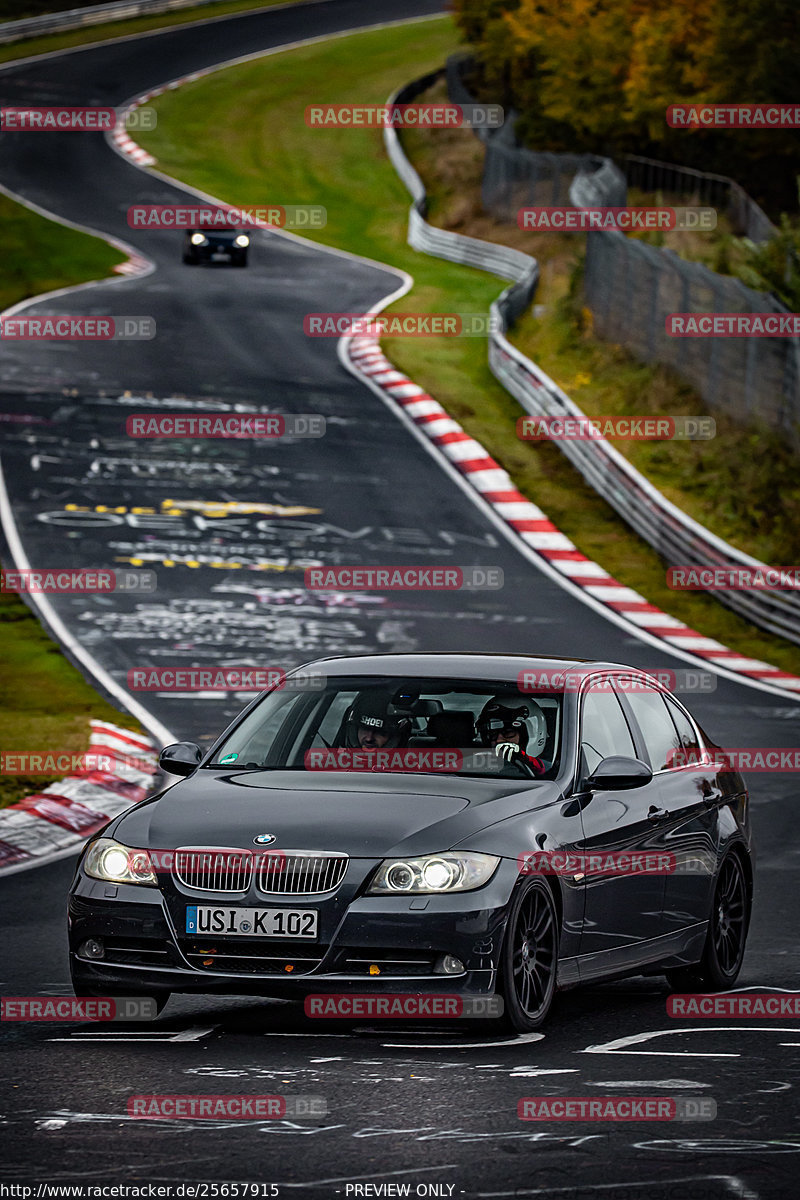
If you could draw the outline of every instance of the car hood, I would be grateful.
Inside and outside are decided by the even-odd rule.
[[[304,773],[281,771],[236,772],[204,769],[123,814],[106,832],[130,846],[167,850],[180,846],[253,847],[255,836],[274,834],[273,848],[342,851],[353,857],[375,858],[398,854],[423,854],[448,849],[486,827],[551,802],[560,794],[554,784],[447,776],[417,776],[383,773],[376,779],[374,773],[318,773],[311,779]]]

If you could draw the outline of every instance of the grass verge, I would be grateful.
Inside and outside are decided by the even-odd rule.
[[[237,204],[260,202],[268,180],[270,199],[325,204],[329,223],[314,238],[403,268],[415,275],[415,290],[398,304],[403,311],[484,312],[503,286],[492,276],[413,252],[406,244],[408,196],[385,155],[380,131],[359,129],[309,129],[302,116],[310,95],[316,103],[381,103],[397,86],[438,66],[457,45],[453,26],[445,18],[386,31],[364,33],[228,69],[158,99],[159,127],[139,139],[158,159],[159,168],[202,190]],[[432,393],[502,463],[520,487],[588,554],[620,580],[697,629],[742,653],[800,674],[800,649],[749,626],[709,596],[667,590],[663,563],[583,481],[554,446],[518,442],[514,425],[522,410],[488,371],[485,339],[386,339],[384,346],[391,360]],[[541,300],[548,312],[557,310],[577,244],[572,238],[525,234],[497,224],[480,212],[479,194],[473,186],[480,165],[481,145],[466,132],[442,131],[406,135],[407,148],[431,190],[432,220],[446,219],[451,228],[515,245],[515,233],[542,263]],[[556,347],[562,334],[556,321],[523,324],[516,339],[524,350],[552,369],[548,345]],[[579,348],[554,375],[591,412],[591,379]],[[599,349],[627,374],[631,396],[640,397],[652,387],[653,371],[626,360],[616,346]],[[597,386],[597,402],[601,406],[620,385],[618,377]],[[452,137],[463,139],[457,156],[447,155]],[[699,443],[668,444],[675,455]],[[697,404],[684,397],[689,408],[666,411],[697,411]]]
[[[26,604],[17,595],[0,593],[0,705],[2,709],[2,746],[5,751],[43,752],[50,750],[79,753],[87,749],[89,716],[104,719],[139,729],[138,723],[103,700],[51,640]],[[0,311],[26,298],[61,287],[107,277],[115,265],[126,260],[124,255],[98,238],[55,224],[0,194],[0,245],[3,251],[3,271],[0,280]],[[59,777],[0,775],[0,808],[42,788]]]

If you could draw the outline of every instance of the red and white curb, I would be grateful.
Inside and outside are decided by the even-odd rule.
[[[118,117],[115,128],[110,135],[111,144],[124,156],[140,166],[154,166],[157,160],[133,140],[128,133],[127,124],[128,115],[156,93],[149,93],[129,104]],[[145,273],[150,264],[146,259],[132,252],[127,262],[114,267],[114,271],[119,274],[135,276]]]
[[[87,771],[64,778],[0,811],[0,875],[37,865],[43,861],[61,857],[79,846],[110,819],[144,798],[150,792],[157,769],[157,754],[154,744],[148,737],[103,721],[92,720],[88,751],[109,760],[108,769]]]
[[[132,277],[149,274],[151,270],[151,264],[148,260],[137,254],[129,252],[129,256],[126,262],[116,265],[113,269],[114,273]]]
[[[129,135],[123,117],[111,135],[113,143],[126,155],[138,163],[144,165],[152,165],[156,162],[155,158],[133,141]]]
[[[155,98],[163,94],[199,77],[196,72],[137,96],[128,102],[124,110],[119,114],[115,128],[110,135],[111,144],[122,154],[141,166],[151,166],[156,164],[156,158],[136,143],[130,136],[128,129],[128,118],[138,108]]]
[[[448,461],[481,496],[519,539],[574,585],[636,628],[664,642],[666,650],[676,649],[706,661],[712,667],[800,694],[800,678],[756,659],[745,657],[695,630],[650,603],[636,591],[619,583],[605,569],[579,552],[569,538],[548,519],[545,513],[517,490],[506,471],[432,397],[393,366],[379,348],[377,337],[356,336],[347,342],[346,353],[354,369],[395,402]]]

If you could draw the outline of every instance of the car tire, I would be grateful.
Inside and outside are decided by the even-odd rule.
[[[164,991],[154,991],[143,993],[139,993],[129,990],[122,994],[118,994],[120,998],[146,998],[155,1000],[157,1016],[161,1013],[171,997],[172,992]],[[73,991],[77,998],[96,998],[115,999],[119,997],[106,990],[87,987],[73,982]]]
[[[699,962],[686,967],[672,969],[665,972],[669,984],[675,991],[722,991],[732,987],[740,972],[745,949],[750,917],[751,901],[745,871],[738,853],[730,853],[722,861],[717,876],[707,934],[702,956]]]
[[[552,891],[543,878],[532,877],[520,886],[512,900],[500,957],[497,990],[504,1000],[504,1011],[500,1022],[504,1028],[523,1033],[534,1031],[544,1023],[551,1008],[556,988],[558,963],[559,929],[558,913]]]
[[[183,254],[183,263],[187,265],[197,265],[198,260],[194,256]]]
[[[239,267],[246,267],[247,263],[247,257],[248,256],[244,255],[239,257],[233,261],[233,265]]]

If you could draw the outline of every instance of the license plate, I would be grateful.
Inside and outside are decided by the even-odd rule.
[[[229,254],[226,252],[216,252],[211,254],[212,261],[224,261],[229,258]]]
[[[317,935],[318,915],[317,910],[281,909],[264,909],[237,907],[220,907],[194,905],[186,907],[186,934],[252,937],[316,939]]]

